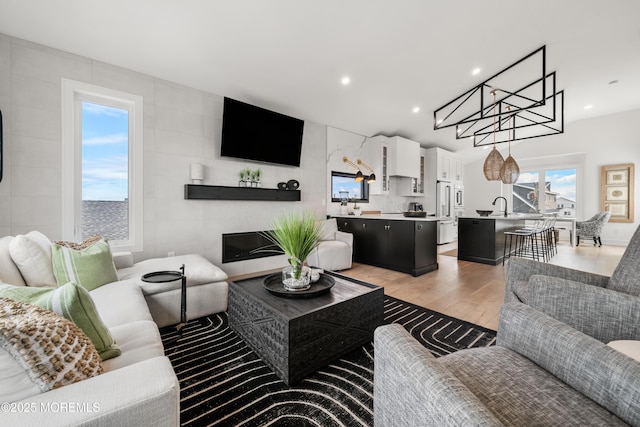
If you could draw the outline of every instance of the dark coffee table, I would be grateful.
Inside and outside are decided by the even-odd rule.
[[[374,329],[383,322],[383,288],[338,274],[326,272],[335,279],[335,285],[327,292],[314,298],[302,299],[284,298],[270,294],[262,285],[264,277],[255,278],[229,283],[229,301],[228,312],[229,324],[243,339],[287,385],[291,385],[314,371],[372,340]]]

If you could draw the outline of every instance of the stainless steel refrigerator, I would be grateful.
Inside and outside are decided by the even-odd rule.
[[[450,182],[440,181],[437,183],[436,194],[436,215],[438,222],[437,243],[442,244],[451,242],[456,239],[455,209],[454,196],[455,198],[454,185]]]

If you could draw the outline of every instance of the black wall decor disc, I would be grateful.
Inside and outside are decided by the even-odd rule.
[[[286,190],[288,189],[287,185],[288,184],[284,182],[280,182],[277,184],[277,188],[280,190]]]
[[[300,184],[299,183],[297,180],[292,179],[287,182],[287,189],[292,190],[296,190],[298,189]]]

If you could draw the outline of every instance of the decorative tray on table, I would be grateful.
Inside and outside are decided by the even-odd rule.
[[[263,285],[266,290],[272,294],[280,297],[293,298],[312,298],[326,292],[335,284],[335,280],[331,276],[324,274],[320,274],[319,280],[311,283],[311,287],[305,290],[297,291],[292,291],[285,289],[282,280],[282,273],[276,273],[268,276],[263,279]]]

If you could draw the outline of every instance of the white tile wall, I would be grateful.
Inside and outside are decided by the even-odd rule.
[[[144,251],[135,255],[136,259],[163,256],[172,251],[177,254],[200,253],[232,275],[242,274],[280,267],[287,263],[282,256],[221,265],[221,233],[266,230],[276,215],[290,209],[314,209],[321,218],[325,213],[326,181],[326,166],[316,159],[326,157],[326,126],[305,121],[301,167],[297,168],[254,163],[219,156],[222,124],[223,96],[207,93],[108,64],[0,34],[0,107],[5,117],[5,177],[0,184],[0,235],[25,233],[36,228],[53,239],[61,239],[61,117],[60,80],[67,78],[144,96]],[[296,179],[301,182],[302,202],[202,201],[184,200],[184,184],[189,183],[189,165],[196,162],[205,164],[205,184],[237,186],[237,172],[246,167],[261,168],[264,188],[275,188],[278,182]]]

